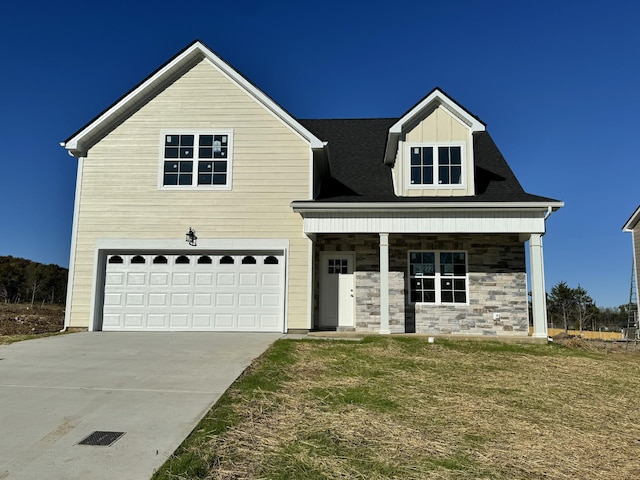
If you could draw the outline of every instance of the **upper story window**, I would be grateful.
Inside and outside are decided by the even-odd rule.
[[[162,164],[162,188],[231,189],[232,137],[232,132],[213,132],[197,133],[167,133],[163,135]]]
[[[463,186],[463,181],[464,166],[463,157],[463,149],[461,145],[412,145],[410,148],[410,187],[449,186]]]

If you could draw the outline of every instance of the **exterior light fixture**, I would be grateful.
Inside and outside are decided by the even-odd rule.
[[[197,237],[194,230],[190,227],[189,226],[189,230],[186,234],[186,241],[189,245],[194,246],[198,245],[197,244]]]

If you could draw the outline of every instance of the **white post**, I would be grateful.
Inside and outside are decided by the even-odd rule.
[[[531,234],[529,241],[530,264],[531,270],[532,311],[533,315],[533,337],[538,338],[548,338],[547,324],[546,293],[544,279],[544,267],[542,238],[542,234]]]
[[[380,334],[390,334],[389,323],[389,233],[380,233],[380,287]]]

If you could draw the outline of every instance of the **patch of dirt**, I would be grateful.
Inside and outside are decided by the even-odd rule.
[[[562,333],[553,337],[553,342],[574,350],[582,350],[590,352],[611,353],[636,353],[640,355],[640,342],[613,341],[607,340],[584,339],[578,336],[573,336]]]
[[[0,304],[0,335],[4,336],[11,335],[27,335],[59,332],[64,327],[64,307],[57,305],[33,306],[22,304]]]

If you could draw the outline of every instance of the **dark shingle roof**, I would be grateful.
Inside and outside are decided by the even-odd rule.
[[[487,131],[473,133],[474,144],[476,196],[455,197],[399,197],[394,194],[390,167],[386,166],[383,162],[388,130],[399,119],[391,118],[381,119],[342,119],[320,120],[299,120],[301,124],[321,140],[328,142],[329,161],[331,173],[331,178],[324,181],[315,202],[547,202],[556,200],[526,193],[523,189]]]

